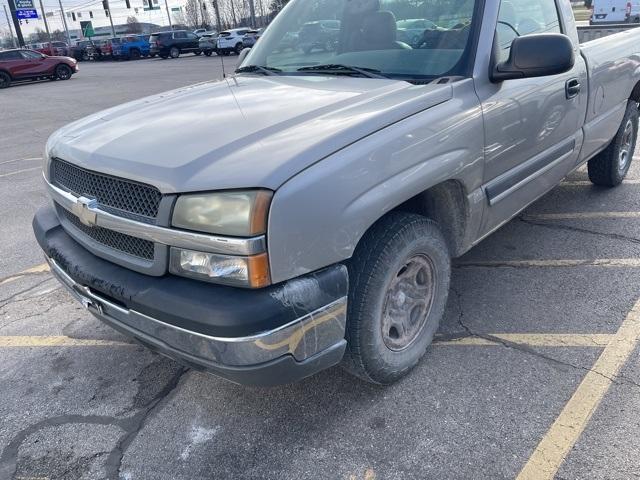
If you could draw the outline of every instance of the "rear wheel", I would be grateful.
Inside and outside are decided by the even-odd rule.
[[[608,147],[588,162],[588,172],[591,182],[597,185],[611,187],[619,185],[623,180],[627,174],[634,154],[638,132],[638,104],[634,101],[628,101],[627,108],[622,123],[616,135]]]
[[[61,64],[56,67],[55,72],[55,77],[60,80],[66,80],[70,79],[72,75],[72,71],[70,67],[69,66],[64,64]]]
[[[141,53],[140,51],[136,49],[133,49],[130,51],[129,58],[133,60],[137,60],[141,58]]]
[[[89,61],[90,59],[90,55],[89,57],[88,53],[84,52],[83,54],[82,52],[81,60],[84,61]]]
[[[11,78],[9,74],[5,72],[0,72],[0,88],[6,88],[10,86],[11,82]]]
[[[450,258],[446,243],[436,224],[431,220],[415,214],[392,212],[382,219],[367,232],[358,246],[349,264],[350,283],[347,322],[347,350],[343,365],[349,372],[367,381],[380,384],[390,384],[408,373],[420,360],[431,343],[443,315],[448,294],[450,277]]]
[[[179,48],[175,47],[171,47],[170,51],[169,52],[169,56],[174,59],[179,57],[180,56],[180,52]]]
[[[208,55],[208,57],[212,55],[212,51],[211,50],[208,50],[203,52],[207,57]]]
[[[193,54],[197,56],[201,55],[202,51],[201,50],[197,50],[192,53],[195,53]]]

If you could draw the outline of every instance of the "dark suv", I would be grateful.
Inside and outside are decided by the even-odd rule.
[[[151,56],[157,55],[164,59],[169,57],[174,58],[178,58],[181,53],[191,52],[198,56],[202,53],[199,47],[199,37],[192,32],[184,30],[160,32],[151,34],[149,39],[150,45],[150,52]]]
[[[306,54],[310,53],[313,49],[319,49],[327,51],[334,51],[337,45],[340,29],[340,21],[336,20],[321,20],[319,21],[307,22],[302,27],[298,34],[299,46]]]

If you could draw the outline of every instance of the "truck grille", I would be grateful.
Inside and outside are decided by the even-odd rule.
[[[154,244],[150,241],[130,236],[122,233],[99,227],[90,227],[85,225],[72,213],[63,208],[59,208],[59,210],[67,221],[84,234],[100,244],[115,250],[146,260],[154,261]]]
[[[100,208],[112,214],[148,223],[155,223],[162,195],[157,188],[133,181],[86,170],[59,159],[53,159],[51,163],[50,175],[53,184],[78,196],[83,196],[97,200]]]

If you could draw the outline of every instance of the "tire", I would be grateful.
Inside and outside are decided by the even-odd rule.
[[[8,73],[4,72],[0,72],[0,89],[9,87],[11,84],[11,77]]]
[[[168,57],[169,56],[165,54],[161,54],[159,55],[161,59],[166,60]]]
[[[56,79],[61,80],[69,80],[73,74],[72,70],[68,65],[64,64],[59,64],[55,69],[55,75]]]
[[[178,58],[180,55],[180,49],[177,47],[171,47],[169,52],[169,56],[174,59]]]
[[[589,179],[596,185],[609,187],[613,187],[621,184],[629,169],[635,149],[638,132],[638,104],[634,101],[628,101],[627,108],[619,129],[609,146],[603,151],[597,155],[588,162],[588,171]]]
[[[451,264],[449,252],[445,240],[434,221],[419,215],[400,212],[392,212],[381,219],[364,235],[348,265],[350,281],[346,335],[348,345],[342,366],[352,374],[368,382],[379,384],[391,384],[406,375],[420,360],[431,343],[444,312],[449,290]]]
[[[149,54],[149,58],[155,58],[156,56],[156,54]]]
[[[140,51],[136,49],[131,49],[129,55],[129,59],[134,60],[139,60],[141,57],[141,53]]]
[[[208,50],[203,52],[205,56],[210,57],[212,55],[212,51]]]
[[[197,50],[193,52],[195,54],[193,55],[200,56],[202,52],[201,50]]]
[[[244,48],[242,43],[237,43],[235,46],[234,50],[237,55],[239,55],[243,49]]]
[[[85,52],[86,53],[83,53],[81,57],[81,61],[89,61],[90,59],[89,55]]]

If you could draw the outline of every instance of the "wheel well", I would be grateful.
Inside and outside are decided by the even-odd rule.
[[[0,73],[4,73],[8,75],[11,79],[12,77],[9,71],[8,71],[1,69],[0,68]]]
[[[393,210],[415,213],[425,216],[433,220],[438,224],[447,243],[452,257],[461,256],[468,248],[466,237],[469,213],[468,204],[463,184],[455,180],[449,180],[430,188],[408,200],[397,207]]]
[[[640,103],[640,82],[638,82],[633,89],[630,96],[630,99]]]

